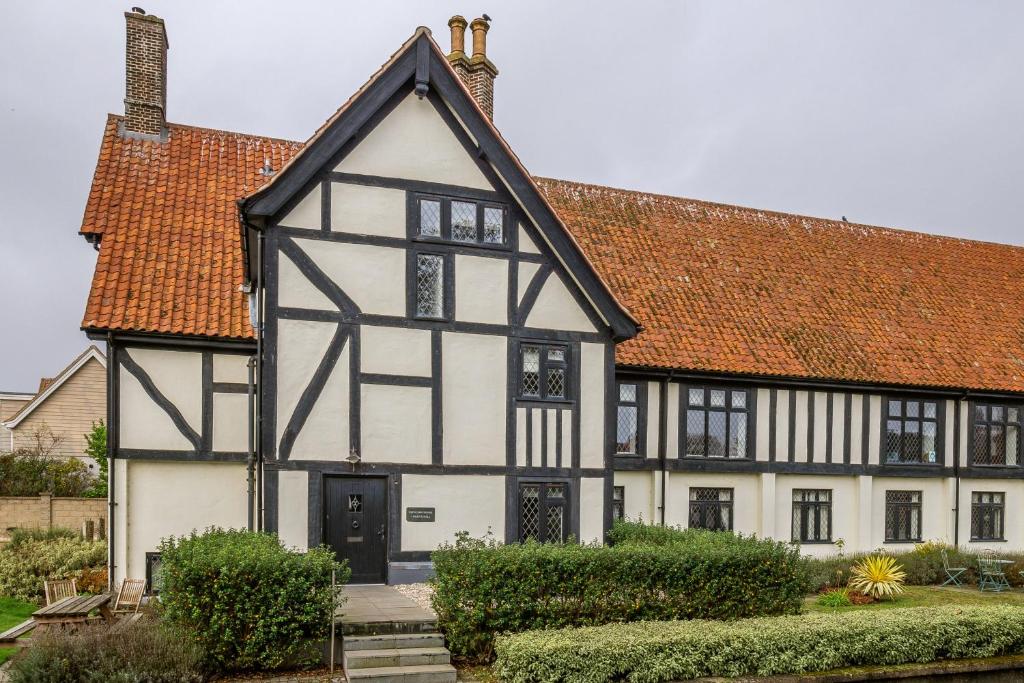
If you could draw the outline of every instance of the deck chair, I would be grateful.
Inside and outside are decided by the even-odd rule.
[[[942,585],[942,587],[951,583],[956,586],[961,586],[962,582],[959,577],[965,573],[968,568],[964,567],[951,567],[949,561],[947,551],[942,548],[941,553],[944,570],[948,578]]]
[[[47,607],[48,606],[64,599],[78,596],[76,581],[74,578],[67,580],[44,581],[44,590]]]
[[[114,614],[122,614],[137,613],[140,606],[145,589],[146,581],[143,579],[124,579],[120,586],[113,610]]]
[[[979,577],[978,586],[981,591],[989,590],[999,592],[1009,588],[1009,584],[999,563],[995,562],[991,559],[979,558]]]

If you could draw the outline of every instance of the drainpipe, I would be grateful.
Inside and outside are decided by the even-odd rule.
[[[255,440],[254,436],[255,422],[255,393],[254,389],[256,356],[250,356],[247,363],[248,373],[248,425],[247,472],[247,527],[249,531],[254,531],[255,481],[254,475],[255,465]]]
[[[264,233],[260,230],[257,234],[257,270],[256,277],[257,287],[256,291],[257,321],[256,335],[257,347],[255,362],[255,378],[262,388],[263,374],[263,355],[262,350],[264,295],[263,265],[264,245]],[[256,422],[256,428],[254,438],[255,443],[256,477],[256,529],[261,532],[264,527],[263,468],[262,434],[263,430],[262,417],[262,392],[254,392],[254,414]]]
[[[959,467],[961,438],[960,440],[961,405],[962,401],[966,401],[968,397],[968,392],[964,392],[962,398],[955,401],[954,417],[955,421],[954,426],[954,443],[953,454],[954,460],[953,465],[955,481],[954,496],[954,547],[959,548],[959,527],[960,505],[960,476]]]
[[[118,429],[115,413],[116,405],[116,396],[115,387],[117,379],[116,369],[119,365],[113,341],[112,333],[107,332],[107,440],[108,486],[108,530],[107,534],[108,550],[108,590],[113,590],[116,565],[115,560],[115,483],[116,461],[114,456],[116,452],[116,436]]]
[[[661,473],[660,487],[661,491],[660,524],[663,528],[666,523],[666,494],[667,488],[666,484],[667,468],[667,437],[669,416],[667,408],[668,386],[674,374],[671,369],[668,375],[661,380],[659,400],[660,419],[659,432],[659,457]]]

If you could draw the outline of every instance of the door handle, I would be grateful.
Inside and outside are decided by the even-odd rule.
[[[378,532],[378,536],[383,539],[384,538],[386,533],[385,528],[385,524],[381,524]]]

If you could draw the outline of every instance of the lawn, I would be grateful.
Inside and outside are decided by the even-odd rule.
[[[836,608],[823,607],[817,603],[817,596],[810,596],[805,599],[804,608],[806,612],[843,612],[855,610],[871,610],[910,607],[942,606],[951,604],[976,605],[1009,604],[1024,606],[1024,592],[1013,590],[1000,593],[980,591],[975,587],[906,586],[904,593],[891,600],[885,600],[865,605]]]
[[[33,604],[23,602],[9,598],[0,597],[0,633],[22,622],[30,616],[38,607]],[[4,662],[15,652],[15,648],[0,648],[0,665]]]

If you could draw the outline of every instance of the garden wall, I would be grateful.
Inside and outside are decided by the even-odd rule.
[[[93,521],[94,535],[97,539],[104,537],[107,512],[107,500],[103,498],[73,498],[53,497],[47,494],[31,497],[0,497],[0,542],[7,539],[9,530],[16,528],[51,528],[58,527],[71,529],[77,531],[83,531],[86,522]]]

